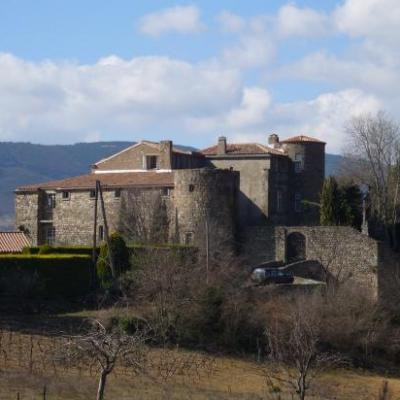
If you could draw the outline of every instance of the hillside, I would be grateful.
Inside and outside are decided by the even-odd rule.
[[[14,222],[14,191],[16,187],[27,184],[36,183],[78,175],[88,172],[91,164],[103,158],[115,153],[132,144],[132,142],[111,142],[79,143],[72,145],[40,145],[28,143],[22,143],[2,142],[0,146],[0,230],[11,229]],[[328,154],[326,158],[326,167],[327,175],[334,174],[342,157]],[[192,149],[189,147],[179,146],[185,149]]]

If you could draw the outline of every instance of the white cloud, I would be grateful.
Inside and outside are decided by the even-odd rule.
[[[198,8],[194,6],[174,6],[176,7],[168,8],[163,10],[148,14],[142,17],[139,22],[139,31],[144,34],[149,36],[158,37],[164,34],[173,33],[178,33],[182,34],[195,33],[202,31],[205,27],[200,18],[200,12]]]
[[[218,15],[217,19],[221,26],[221,29],[225,32],[235,33],[241,31],[245,28],[246,24],[246,20],[240,16],[229,11],[223,11]]]
[[[103,59],[93,65],[84,65],[68,63],[42,62],[34,63],[23,60],[9,54],[0,54],[0,140],[27,140],[44,143],[68,143],[96,138],[109,139],[110,137],[124,139],[139,139],[149,132],[155,132],[161,138],[171,135],[177,138],[182,131],[183,121],[189,117],[210,117],[226,113],[241,103],[242,83],[237,71],[226,69],[213,65],[198,65],[162,57],[141,57],[130,60],[124,60],[114,56]]]
[[[243,97],[240,106],[229,113],[227,117],[227,124],[234,129],[241,129],[244,127],[248,128],[254,125],[258,125],[264,121],[266,113],[271,103],[271,99],[269,94],[266,90],[256,87],[249,88],[244,88]]]
[[[399,24],[400,26],[400,2],[397,0],[346,0],[343,5],[339,6],[335,12],[333,17],[339,30],[349,35],[381,39],[391,42],[396,43],[400,37]]]
[[[331,28],[330,18],[326,15],[318,12],[310,8],[299,8],[291,4],[287,4],[279,9],[276,22],[278,34],[283,37],[294,36],[318,36],[323,35],[329,32]]]
[[[315,52],[304,57],[304,58],[289,65],[283,66],[280,70],[278,76],[282,78],[292,78],[313,81],[325,81],[343,88],[356,86],[364,90],[371,91],[382,94],[386,96],[393,95],[398,96],[400,85],[400,73],[397,67],[380,62],[376,62],[372,59],[359,54],[359,57],[339,57],[323,52]]]
[[[369,112],[373,113],[379,110],[383,104],[374,96],[355,89],[342,90],[344,91],[321,94],[314,99],[309,101],[302,101],[285,104],[277,104],[271,116],[278,127],[278,132],[286,132],[287,135],[293,135],[301,133],[319,138],[327,142],[327,150],[336,153],[340,153],[346,144],[346,140],[343,128],[345,123],[353,116]]]

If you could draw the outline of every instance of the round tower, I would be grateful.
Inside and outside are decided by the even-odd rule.
[[[181,243],[198,245],[200,249],[205,248],[207,241],[207,231],[209,244],[216,250],[231,244],[235,235],[235,216],[236,212],[235,207],[239,181],[239,173],[229,170],[203,168],[205,169],[186,169],[174,171],[174,194],[173,198],[175,213],[175,238]]]
[[[305,135],[301,135],[284,140],[280,143],[292,162],[291,181],[291,192],[290,194],[292,207],[290,207],[291,211],[290,224],[299,224],[310,225],[319,223],[319,209],[317,205],[320,201],[320,196],[325,176],[325,147],[326,143],[314,138]]]

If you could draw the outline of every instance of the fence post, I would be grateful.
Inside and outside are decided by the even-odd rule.
[[[44,386],[43,389],[43,400],[46,400],[47,389],[45,384]]]

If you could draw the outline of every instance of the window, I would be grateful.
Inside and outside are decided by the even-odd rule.
[[[116,189],[114,192],[114,197],[116,198],[120,198],[121,196],[121,189]]]
[[[56,195],[53,193],[49,194],[47,194],[47,207],[52,209],[55,208],[56,204]]]
[[[90,198],[93,199],[96,197],[96,190],[90,190]]]
[[[99,240],[104,240],[104,227],[101,225],[99,225],[98,230],[98,234]]]
[[[192,244],[193,242],[193,232],[186,232],[185,235],[185,244]]]
[[[62,199],[65,200],[69,200],[70,198],[70,192],[68,191],[63,191],[62,194]]]
[[[277,204],[276,211],[279,213],[283,211],[283,194],[281,190],[278,190],[277,193]]]
[[[162,196],[169,197],[171,195],[172,189],[170,188],[165,188],[167,187],[163,188],[162,187],[161,194]]]
[[[301,212],[302,210],[302,195],[299,193],[295,193],[295,205],[294,203],[295,208],[295,212]]]
[[[295,173],[299,173],[303,171],[304,167],[304,159],[303,154],[299,153],[297,153],[295,154],[294,167]]]
[[[158,167],[158,156],[153,156],[154,155],[150,156],[146,156],[146,169],[150,170],[159,168]]]
[[[189,184],[188,188],[189,192],[193,192],[195,187],[193,184]]]
[[[45,233],[45,240],[46,244],[50,245],[54,245],[55,242],[56,232],[55,228],[52,226],[50,226],[46,228]]]

